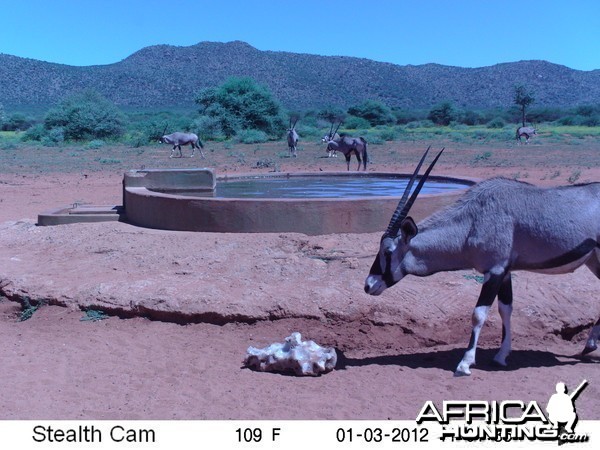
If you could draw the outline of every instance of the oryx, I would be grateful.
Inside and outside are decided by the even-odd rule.
[[[292,125],[292,120],[290,117],[290,124],[289,128],[287,132],[287,140],[290,153],[293,157],[297,157],[297,144],[299,139],[299,135],[297,133],[295,129],[298,120],[297,118]]]
[[[332,140],[335,140],[340,139],[340,135],[336,132],[333,132],[333,121],[331,125],[330,132],[322,137],[322,143],[326,143]],[[337,150],[329,147],[330,146],[327,146],[326,151],[328,152],[328,156],[329,158],[333,157],[337,157]]]
[[[355,138],[343,135],[337,135],[337,131],[341,125],[341,121],[335,132],[329,134],[325,141],[327,145],[327,152],[333,152],[340,151],[345,157],[347,164],[347,170],[349,170],[350,162],[352,154],[356,155],[358,162],[357,170],[360,170],[361,162],[363,163],[363,169],[365,172],[368,161],[368,155],[367,150],[368,146],[367,142],[363,137]]]
[[[163,143],[172,144],[173,146],[170,156],[171,159],[174,155],[176,147],[179,151],[179,157],[183,157],[181,147],[181,145],[191,145],[192,149],[192,154],[189,156],[193,158],[196,147],[200,150],[201,158],[206,158],[202,151],[203,145],[196,134],[190,133],[176,132],[171,134],[162,136],[158,142]]]
[[[532,136],[537,135],[535,128],[527,126],[522,126],[517,129],[516,134],[516,139],[520,142],[522,142],[522,137],[525,137],[526,141],[524,142],[527,144],[529,140]]]
[[[476,347],[480,332],[495,297],[499,298],[498,308],[502,321],[502,343],[493,361],[504,366],[511,349],[512,271],[521,270],[551,274],[569,273],[584,264],[600,279],[600,183],[549,188],[542,188],[522,182],[503,178],[494,178],[479,183],[469,189],[457,202],[425,219],[417,225],[408,213],[423,184],[441,153],[436,157],[420,180],[415,192],[408,198],[411,187],[426,156],[426,152],[417,167],[380,242],[380,248],[366,280],[364,290],[369,294],[377,296],[407,275],[426,276],[443,271],[474,269],[484,274],[484,283],[472,316],[473,327],[468,348],[456,370],[455,375],[470,375],[470,366],[475,363]],[[600,318],[591,329],[583,353],[595,351],[600,335]]]

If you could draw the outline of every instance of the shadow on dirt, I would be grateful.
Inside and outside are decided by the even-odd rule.
[[[570,366],[578,364],[595,364],[600,363],[600,358],[596,356],[581,356],[581,354],[565,355],[555,354],[547,351],[533,350],[514,350],[507,360],[509,366],[505,367],[499,366],[492,361],[497,349],[477,349],[477,366],[472,366],[478,370],[490,372],[497,371],[514,371],[522,369],[546,367]],[[457,349],[445,350],[398,355],[378,356],[362,358],[349,358],[341,351],[336,349],[338,360],[335,370],[344,370],[348,367],[357,367],[371,365],[395,365],[413,369],[424,368],[435,368],[454,372],[465,351],[462,347]]]

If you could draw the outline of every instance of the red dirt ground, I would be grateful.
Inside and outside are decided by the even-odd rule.
[[[138,317],[125,319],[114,316],[97,322],[81,321],[83,314],[77,305],[40,307],[28,321],[17,322],[22,305],[0,296],[0,358],[4,376],[0,380],[0,419],[414,419],[426,400],[535,400],[545,406],[559,380],[573,388],[586,378],[590,383],[576,403],[580,419],[599,419],[600,371],[598,351],[585,359],[578,357],[590,327],[600,314],[596,293],[600,284],[585,268],[568,275],[552,276],[518,273],[514,280],[515,298],[513,351],[506,369],[495,368],[490,362],[499,343],[500,323],[496,313],[491,314],[483,332],[478,362],[469,378],[452,376],[468,340],[471,313],[479,288],[468,272],[445,273],[422,279],[407,279],[380,297],[368,297],[361,289],[377,247],[379,234],[326,236],[194,234],[189,250],[179,232],[152,233],[123,224],[74,225],[48,228],[32,227],[32,243],[44,242],[43,248],[13,242],[11,233],[35,224],[38,212],[75,203],[120,204],[122,172],[133,167],[215,167],[218,173],[254,170],[257,161],[268,159],[280,171],[345,170],[343,159],[323,159],[323,148],[309,142],[300,149],[298,159],[285,158],[282,143],[230,148],[209,144],[207,159],[168,159],[169,149],[157,147],[139,149],[103,148],[97,150],[22,148],[3,151],[0,194],[0,288],[16,283],[33,299],[42,292],[72,292],[75,285],[106,285],[109,271],[134,277],[138,269],[148,279],[169,283],[174,274],[204,272],[192,286],[212,302],[234,303],[241,313],[279,295],[282,308],[272,319],[249,324],[239,322],[178,324]],[[434,173],[484,178],[501,174],[544,186],[600,180],[599,142],[557,143],[541,138],[531,145],[433,143],[448,148]],[[262,347],[282,340],[293,331],[339,351],[339,366],[332,372],[314,379],[250,371],[240,365],[248,346]],[[410,171],[424,147],[419,143],[392,143],[370,147],[373,171]],[[136,266],[126,266],[123,259],[110,259],[110,266],[90,268],[85,254],[67,243],[101,239],[136,260]],[[288,242],[302,242],[303,247],[355,256],[312,264],[298,246]],[[277,262],[263,262],[257,255],[271,249],[288,253]],[[190,286],[172,284],[168,295],[189,295]],[[204,267],[188,263],[203,250]],[[302,309],[307,305],[325,313],[322,318]],[[9,270],[11,262],[21,262],[21,275]],[[137,249],[133,249],[127,233],[134,228]],[[164,238],[174,243],[171,255],[168,245],[157,247]],[[237,261],[235,248],[243,248],[244,261]],[[147,295],[162,295],[158,287]]]

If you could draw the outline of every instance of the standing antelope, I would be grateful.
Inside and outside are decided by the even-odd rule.
[[[380,242],[380,248],[365,283],[365,292],[377,296],[407,275],[426,276],[439,272],[473,268],[484,275],[484,283],[472,316],[473,327],[468,347],[454,375],[470,375],[470,366],[474,364],[479,335],[495,297],[499,298],[498,308],[502,321],[502,343],[493,361],[504,367],[511,349],[511,317],[513,296],[511,278],[511,271],[522,270],[550,274],[568,273],[585,264],[600,279],[600,183],[550,188],[541,188],[522,182],[501,178],[486,180],[470,188],[457,202],[425,219],[417,226],[408,213],[422,186],[441,153],[436,157],[420,180],[415,191],[408,200],[408,195],[427,153],[426,152],[417,167]],[[596,349],[600,333],[600,318],[591,329],[583,353],[588,353]]]
[[[287,132],[287,139],[290,155],[297,158],[297,144],[299,139],[299,135],[297,133],[295,129],[298,119],[295,120],[293,124],[290,118],[290,126]]]
[[[192,154],[189,156],[193,158],[196,147],[200,150],[201,158],[206,158],[202,151],[203,145],[196,134],[190,133],[175,132],[171,134],[162,136],[159,141],[161,143],[173,144],[173,147],[169,158],[173,158],[175,149],[178,148],[179,152],[179,157],[183,157],[181,147],[181,145],[191,145],[192,149]]]
[[[526,140],[524,144],[528,144],[529,139],[533,136],[538,134],[537,133],[534,127],[522,126],[517,129],[516,134],[516,138],[519,142],[520,143],[522,142],[521,138],[524,136]]]
[[[322,141],[323,143],[327,143],[331,140],[335,140],[340,139],[340,135],[337,132],[337,128],[335,133],[334,131],[333,133],[333,121],[331,125],[330,131],[329,133],[323,136]],[[328,153],[328,158],[335,157],[337,157],[337,150],[333,149],[328,146],[327,146],[326,150]]]
[[[328,135],[326,142],[328,152],[334,151],[332,152],[340,151],[345,157],[347,164],[347,170],[349,170],[351,158],[352,154],[356,155],[358,162],[357,170],[360,170],[361,162],[363,163],[363,169],[365,172],[368,161],[368,155],[367,151],[368,145],[366,140],[363,137],[355,138],[348,136],[341,136],[337,135],[337,131],[341,125],[341,121],[335,132]]]

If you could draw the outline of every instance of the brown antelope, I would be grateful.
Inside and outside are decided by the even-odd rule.
[[[347,171],[350,167],[350,162],[352,154],[356,155],[358,162],[357,170],[360,170],[361,162],[362,162],[365,172],[368,161],[368,155],[367,151],[368,145],[366,140],[363,137],[355,138],[343,135],[337,135],[337,131],[343,122],[340,123],[334,132],[327,135],[324,139],[327,145],[327,152],[332,152],[340,151],[345,157],[347,164]]]

